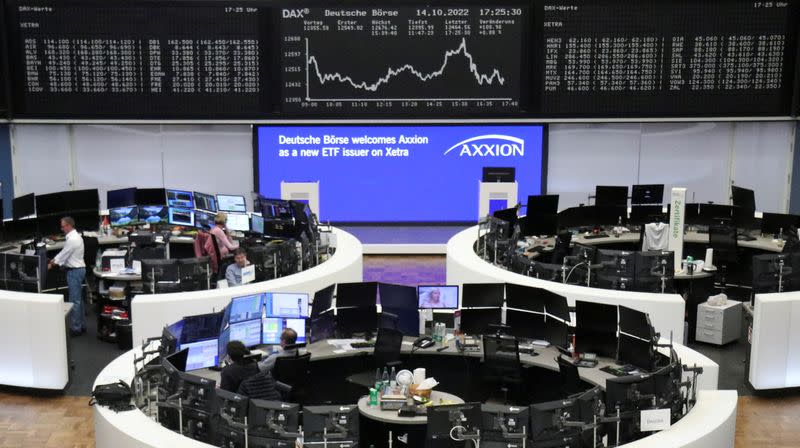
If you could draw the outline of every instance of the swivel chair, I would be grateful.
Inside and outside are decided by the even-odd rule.
[[[503,395],[503,400],[507,405],[510,390],[518,397],[523,394],[522,386],[524,385],[521,363],[519,357],[519,344],[516,338],[492,335],[483,335],[483,350],[482,383],[498,388]]]
[[[711,247],[714,251],[714,260],[717,265],[717,276],[720,286],[721,292],[725,292],[727,284],[729,270],[735,266],[737,259],[738,245],[737,230],[734,226],[717,225],[709,226],[709,242]]]
[[[349,383],[368,388],[373,386],[375,381],[375,369],[379,369],[397,367],[401,364],[399,360],[402,346],[403,334],[401,331],[390,328],[379,328],[377,334],[375,345],[373,352],[373,360],[374,364],[372,368],[366,371],[349,376],[347,380]]]
[[[565,395],[572,395],[583,391],[582,383],[579,375],[579,371],[578,367],[568,360],[563,358],[562,355],[556,358],[559,368],[559,373],[561,385],[561,392]]]
[[[310,372],[310,361],[311,353],[300,354],[298,349],[295,356],[282,356],[277,358],[272,373],[276,381],[288,385],[291,389],[285,398],[289,401],[301,404],[305,402],[306,397],[307,385]]]

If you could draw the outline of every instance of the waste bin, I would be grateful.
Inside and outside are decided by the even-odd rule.
[[[116,321],[116,328],[117,344],[119,349],[124,350],[129,350],[133,348],[132,335],[132,323],[127,319]]]

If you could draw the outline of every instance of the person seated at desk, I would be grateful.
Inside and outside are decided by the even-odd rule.
[[[276,361],[278,357],[287,356],[297,356],[297,349],[284,350],[284,347],[295,344],[297,339],[297,332],[291,328],[285,328],[281,334],[280,339],[280,344],[281,350],[270,355],[265,359],[259,362],[259,368],[261,372],[270,372],[273,370]]]
[[[234,252],[234,263],[227,266],[225,277],[229,286],[237,286],[242,284],[242,269],[246,267],[249,263],[246,257],[246,251],[242,248],[237,248]]]
[[[225,226],[227,221],[227,213],[219,212],[215,217],[215,225],[208,232],[213,235],[217,242],[220,258],[226,258],[231,252],[239,247],[238,242],[232,241]],[[206,252],[211,253],[214,251],[213,242],[210,237],[206,243]]]
[[[234,340],[227,343],[227,355],[230,359],[231,363],[222,369],[221,374],[220,388],[235,393],[238,391],[241,384],[244,380],[259,373],[258,365],[254,362],[244,359],[250,353],[242,342],[238,340]]]

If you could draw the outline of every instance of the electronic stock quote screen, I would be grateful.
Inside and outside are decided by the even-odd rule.
[[[299,9],[282,9],[279,26],[280,38],[282,101],[281,110],[287,114],[364,115],[516,115],[527,109],[529,96],[527,39],[530,6],[522,2],[495,3],[442,2],[358,3],[335,1]]]
[[[623,0],[543,0],[540,7],[541,20],[534,39],[539,41],[537,58],[541,72],[541,111],[548,116],[755,116],[764,115],[787,116],[791,113],[796,52],[797,14],[796,1],[704,0],[645,0],[634,2]]]
[[[8,0],[6,4],[15,115],[21,117],[62,117],[179,118],[256,117],[265,109],[266,97],[264,86],[262,23],[267,10],[253,2],[189,1],[158,1]]]

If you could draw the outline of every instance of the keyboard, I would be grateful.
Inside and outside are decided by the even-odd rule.
[[[350,344],[353,349],[369,348],[373,348],[375,346],[375,342],[373,341],[364,341],[362,342],[354,342]]]
[[[610,237],[608,234],[604,233],[601,233],[597,234],[591,234],[593,235],[584,236],[585,239],[591,239],[606,238]]]

